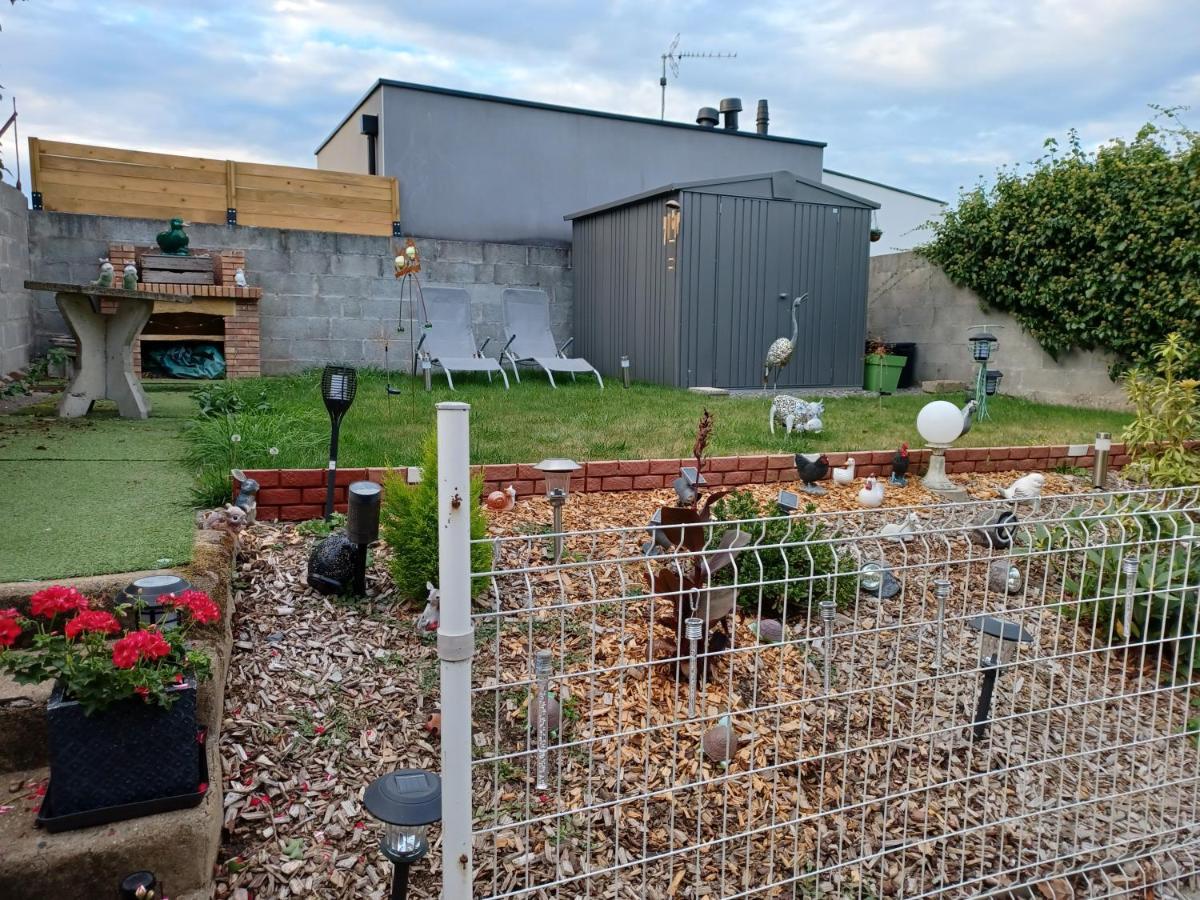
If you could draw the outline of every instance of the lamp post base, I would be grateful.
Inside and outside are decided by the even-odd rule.
[[[928,490],[949,501],[964,501],[969,499],[968,493],[961,487],[950,481],[946,473],[945,464],[945,447],[933,446],[926,474],[922,479],[922,485]]]

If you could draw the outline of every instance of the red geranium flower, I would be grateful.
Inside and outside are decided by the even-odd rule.
[[[21,628],[17,622],[18,614],[17,609],[9,608],[0,611],[0,647],[7,647],[12,645],[21,633]]]
[[[61,586],[51,586],[32,595],[30,599],[30,610],[33,615],[48,619],[52,619],[61,614],[69,612],[86,610],[89,604],[88,600],[77,589]]]
[[[144,699],[149,696],[149,688],[145,686],[135,686],[134,690],[135,694],[136,694]]]
[[[181,592],[177,595],[167,595],[160,598],[160,602],[165,605],[187,610],[194,620],[201,624],[210,624],[217,621],[220,617],[220,609],[207,593],[194,589],[189,589]]]
[[[169,643],[156,631],[143,630],[130,633],[114,643],[112,656],[114,667],[124,669],[133,668],[140,659],[154,660],[170,654],[171,649]]]
[[[82,632],[96,632],[106,634],[113,634],[119,632],[121,627],[117,619],[109,612],[100,610],[84,610],[68,621],[65,627],[65,633],[67,637],[72,639],[76,637]]]

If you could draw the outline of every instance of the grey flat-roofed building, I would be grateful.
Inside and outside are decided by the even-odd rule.
[[[575,351],[607,375],[617,375],[621,355],[629,355],[634,379],[676,386],[761,387],[766,350],[776,338],[791,336],[791,300],[807,291],[809,298],[798,310],[799,333],[793,358],[779,375],[780,388],[861,386],[871,213],[879,205],[786,170],[759,174],[670,184],[567,215],[573,226]]]
[[[755,132],[753,123],[736,131],[500,97],[381,79],[316,151],[319,168],[367,173],[369,136],[363,134],[362,115],[376,116],[378,135],[375,140],[376,172],[399,180],[401,224],[406,234],[473,241],[567,243],[572,235],[563,215],[670,182],[724,177],[737,172],[787,170],[816,183],[821,180],[824,143]]]

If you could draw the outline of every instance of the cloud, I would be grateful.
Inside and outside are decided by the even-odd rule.
[[[1200,61],[1193,50],[1200,12],[1193,0],[753,0],[736,8],[711,0],[575,4],[537,0],[403,4],[387,0],[213,0],[193,7],[143,0],[98,5],[84,0],[40,0],[5,9],[0,44],[0,80],[19,98],[22,135],[310,166],[313,150],[379,76],[654,117],[658,115],[660,56],[678,30],[681,49],[737,51],[733,60],[684,59],[666,94],[669,117],[692,122],[696,109],[730,95],[771,100],[772,132],[828,141],[827,165],[944,198],[1000,165],[1036,158],[1044,138],[1077,126],[1088,143],[1131,134],[1149,117],[1148,103],[1200,103]]]

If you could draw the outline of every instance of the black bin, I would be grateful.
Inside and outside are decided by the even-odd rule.
[[[889,343],[890,354],[905,356],[906,361],[901,371],[897,387],[899,389],[914,387],[917,350],[916,343],[911,342]]]

